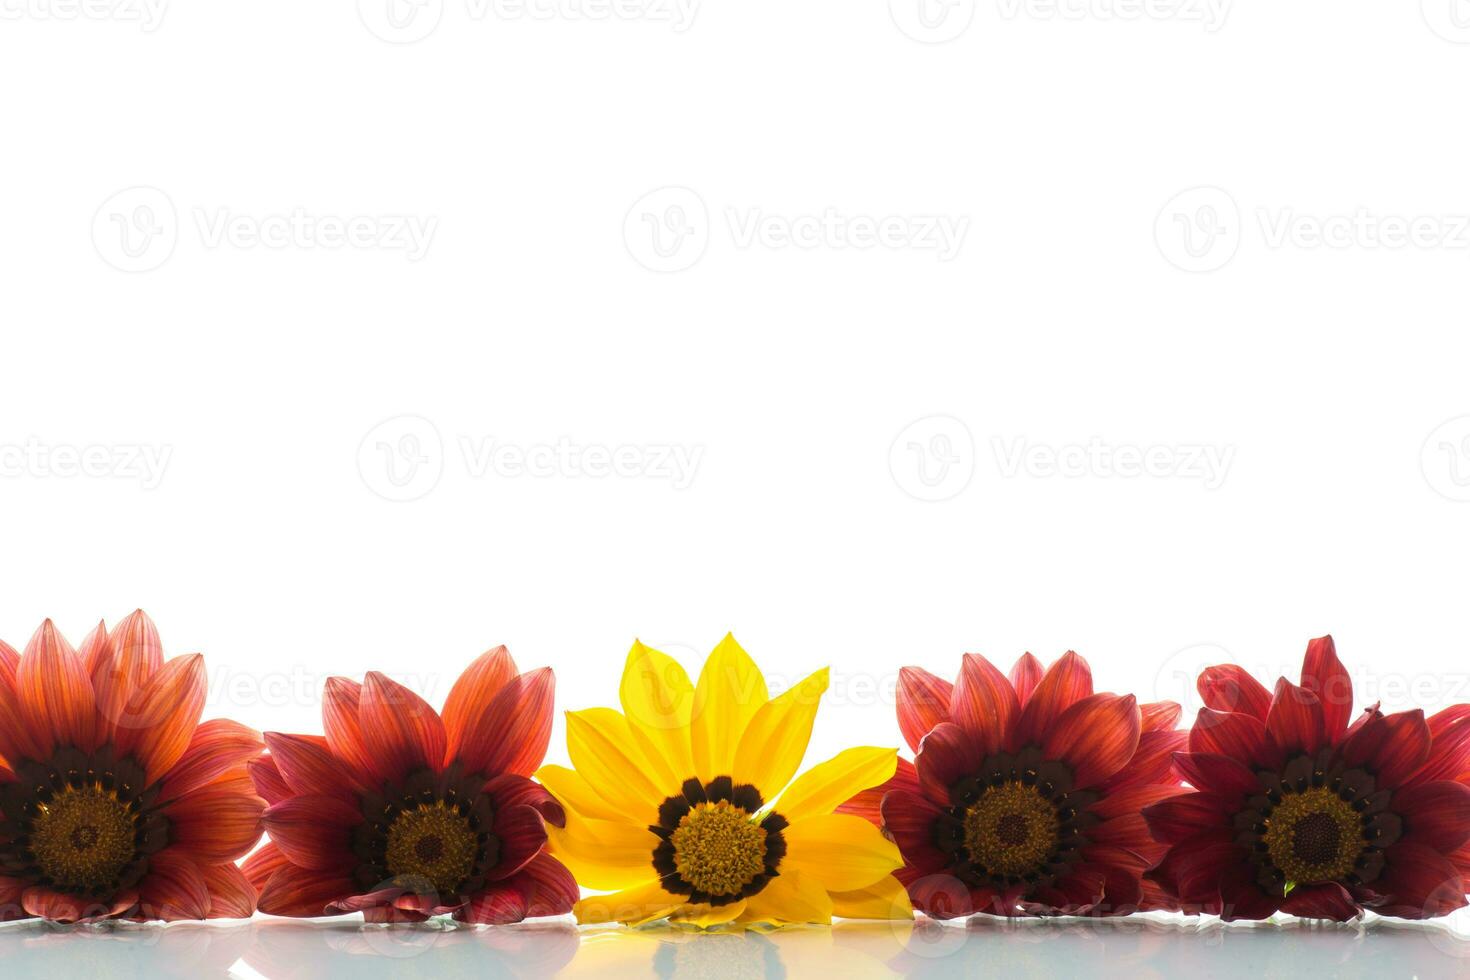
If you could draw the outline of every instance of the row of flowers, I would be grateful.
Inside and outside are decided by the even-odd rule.
[[[1179,731],[1180,706],[1095,691],[1089,665],[1073,652],[1046,666],[1027,653],[1005,674],[980,655],[966,654],[953,684],[913,666],[899,672],[897,719],[914,761],[889,748],[853,747],[799,774],[828,675],[823,669],[774,698],[752,659],[727,635],[693,681],[671,657],[635,642],[621,678],[620,707],[567,712],[568,767],[542,764],[552,731],[554,682],[549,668],[521,672],[503,646],[480,657],[459,677],[440,712],[380,673],[326,682],[322,735],[259,733],[230,720],[201,721],[207,684],[198,654],[166,660],[154,624],[139,610],[110,631],[102,624],[74,650],[48,620],[21,654],[0,642],[0,920],[39,917],[63,922],[361,914],[370,922],[418,921],[438,914],[485,925],[574,912],[579,922],[726,924],[828,923],[835,917],[1120,915],[1156,909],[1252,920],[1280,913],[1345,921],[1367,911],[1417,920],[1463,908],[1470,883],[1470,705],[1385,715],[1374,705],[1354,715],[1351,682],[1328,637],[1310,643],[1298,684],[1281,678],[1271,691],[1236,666],[1209,668],[1197,680],[1205,706],[1190,729]]]

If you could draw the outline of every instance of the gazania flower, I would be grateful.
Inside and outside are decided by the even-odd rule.
[[[22,655],[0,642],[0,919],[34,916],[68,923],[116,917],[165,920],[249,917],[255,909],[255,893],[234,863],[260,839],[262,802],[256,795],[244,767],[263,750],[258,734],[229,720],[199,722],[206,699],[205,665],[198,653],[164,662],[158,632],[145,614],[137,610],[109,633],[101,623],[75,651],[48,620],[39,628]]]
[[[899,726],[917,758],[882,789],[855,797],[843,809],[879,823],[900,847],[906,866],[898,873],[916,908],[938,919],[984,912],[1000,915],[1116,915],[1168,906],[1162,895],[1140,883],[1141,873],[1161,854],[1140,817],[1140,807],[1182,792],[1170,770],[1171,753],[1182,747],[1185,733],[1172,731],[1181,710],[1173,702],[1138,706],[1133,697],[1094,693],[1089,666],[1071,651],[1043,671],[1038,660],[1026,653],[1007,678],[980,655],[966,654],[955,685],[913,666],[901,670],[897,701]]]
[[[545,822],[562,823],[562,807],[528,777],[541,762],[550,737],[554,681],[549,668],[519,674],[507,650],[502,646],[478,658],[453,685],[441,716],[413,692],[378,673],[368,673],[362,686],[344,678],[329,678],[325,688],[324,737],[266,733],[269,756],[251,765],[258,791],[271,804],[263,819],[271,841],[245,863],[245,872],[261,891],[260,910],[275,915],[305,917],[360,912],[370,921],[416,921],[443,913],[471,923],[503,923],[568,912],[580,893],[566,869],[545,853]]]
[[[762,673],[730,635],[711,654],[695,686],[672,658],[635,642],[621,682],[622,711],[593,709],[567,713],[568,750],[575,770],[546,765],[537,774],[568,810],[565,828],[551,828],[551,849],[588,888],[615,891],[577,904],[578,921],[640,923],[667,918],[706,927],[726,923],[828,923],[834,915],[858,918],[907,918],[912,914],[902,889],[890,874],[901,864],[896,849],[863,819],[832,812],[848,795],[887,780],[895,770],[896,750],[853,748],[793,779],[805,753],[821,694],[828,688],[828,671],[822,670],[772,699]]]
[[[1299,686],[1280,678],[1272,694],[1236,665],[1206,669],[1197,682],[1205,703],[1176,766],[1195,791],[1144,810],[1150,829],[1169,851],[1149,876],[1177,898],[1186,912],[1218,914],[1226,919],[1261,919],[1281,911],[1306,917],[1348,920],[1369,908],[1383,915],[1415,919],[1444,915],[1464,905],[1470,865],[1470,706],[1457,706],[1427,720],[1419,710],[1384,716],[1374,705],[1350,724],[1353,688],[1329,636],[1309,643]]]

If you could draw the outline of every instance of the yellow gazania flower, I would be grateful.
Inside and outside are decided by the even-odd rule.
[[[860,918],[909,918],[913,913],[904,889],[891,875],[903,864],[897,848],[866,819],[833,812],[855,793],[882,784],[896,772],[896,749],[851,748],[792,781],[806,751],[819,699],[828,687],[828,670],[818,671],[782,695],[770,699],[763,674],[729,635],[712,652],[695,686],[673,658],[636,642],[629,655],[619,691],[623,712],[598,708],[567,713],[568,748],[574,769],[545,765],[536,776],[566,808],[565,828],[548,825],[549,849],[586,888],[613,893],[581,900],[575,910],[579,922],[647,923],[665,918],[701,926],[756,923],[829,923],[833,916]]]

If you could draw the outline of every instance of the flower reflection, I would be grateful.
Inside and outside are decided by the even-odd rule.
[[[108,922],[99,925],[59,926],[35,919],[0,927],[0,959],[5,977],[106,977],[126,973],[163,978],[223,978],[253,942],[253,925],[217,925],[201,923],[180,923],[168,926]]]
[[[577,956],[579,936],[575,927],[567,922],[546,922],[497,927],[462,926],[437,921],[415,926],[381,926],[352,921],[313,922],[267,921],[256,924],[256,941],[245,957],[246,965],[268,980],[288,980],[350,974],[355,980],[423,975],[445,980],[460,977],[545,977],[559,972]]]

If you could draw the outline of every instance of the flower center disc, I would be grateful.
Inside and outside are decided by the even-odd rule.
[[[46,802],[38,805],[32,822],[29,847],[37,866],[51,881],[64,888],[94,890],[111,886],[136,855],[136,823],[134,813],[111,791],[105,790],[98,783],[77,787],[68,787]]]
[[[674,850],[674,862],[680,876],[693,887],[712,896],[731,896],[740,894],[744,887],[765,870],[766,831],[751,820],[747,811],[726,801],[695,805],[682,819],[669,838]]]
[[[1338,880],[1351,873],[1364,847],[1361,818],[1351,805],[1325,787],[1318,787],[1284,796],[1267,821],[1267,829],[1263,836],[1272,862],[1291,883],[1306,883]]]
[[[387,832],[386,858],[387,868],[393,876],[426,878],[441,895],[454,895],[473,870],[478,846],[478,838],[467,818],[440,799],[400,813]]]
[[[963,817],[964,843],[972,861],[993,876],[1022,876],[1039,870],[1057,847],[1061,822],[1055,806],[1034,787],[1018,782],[1007,782],[986,790],[979,800],[967,809]]]

